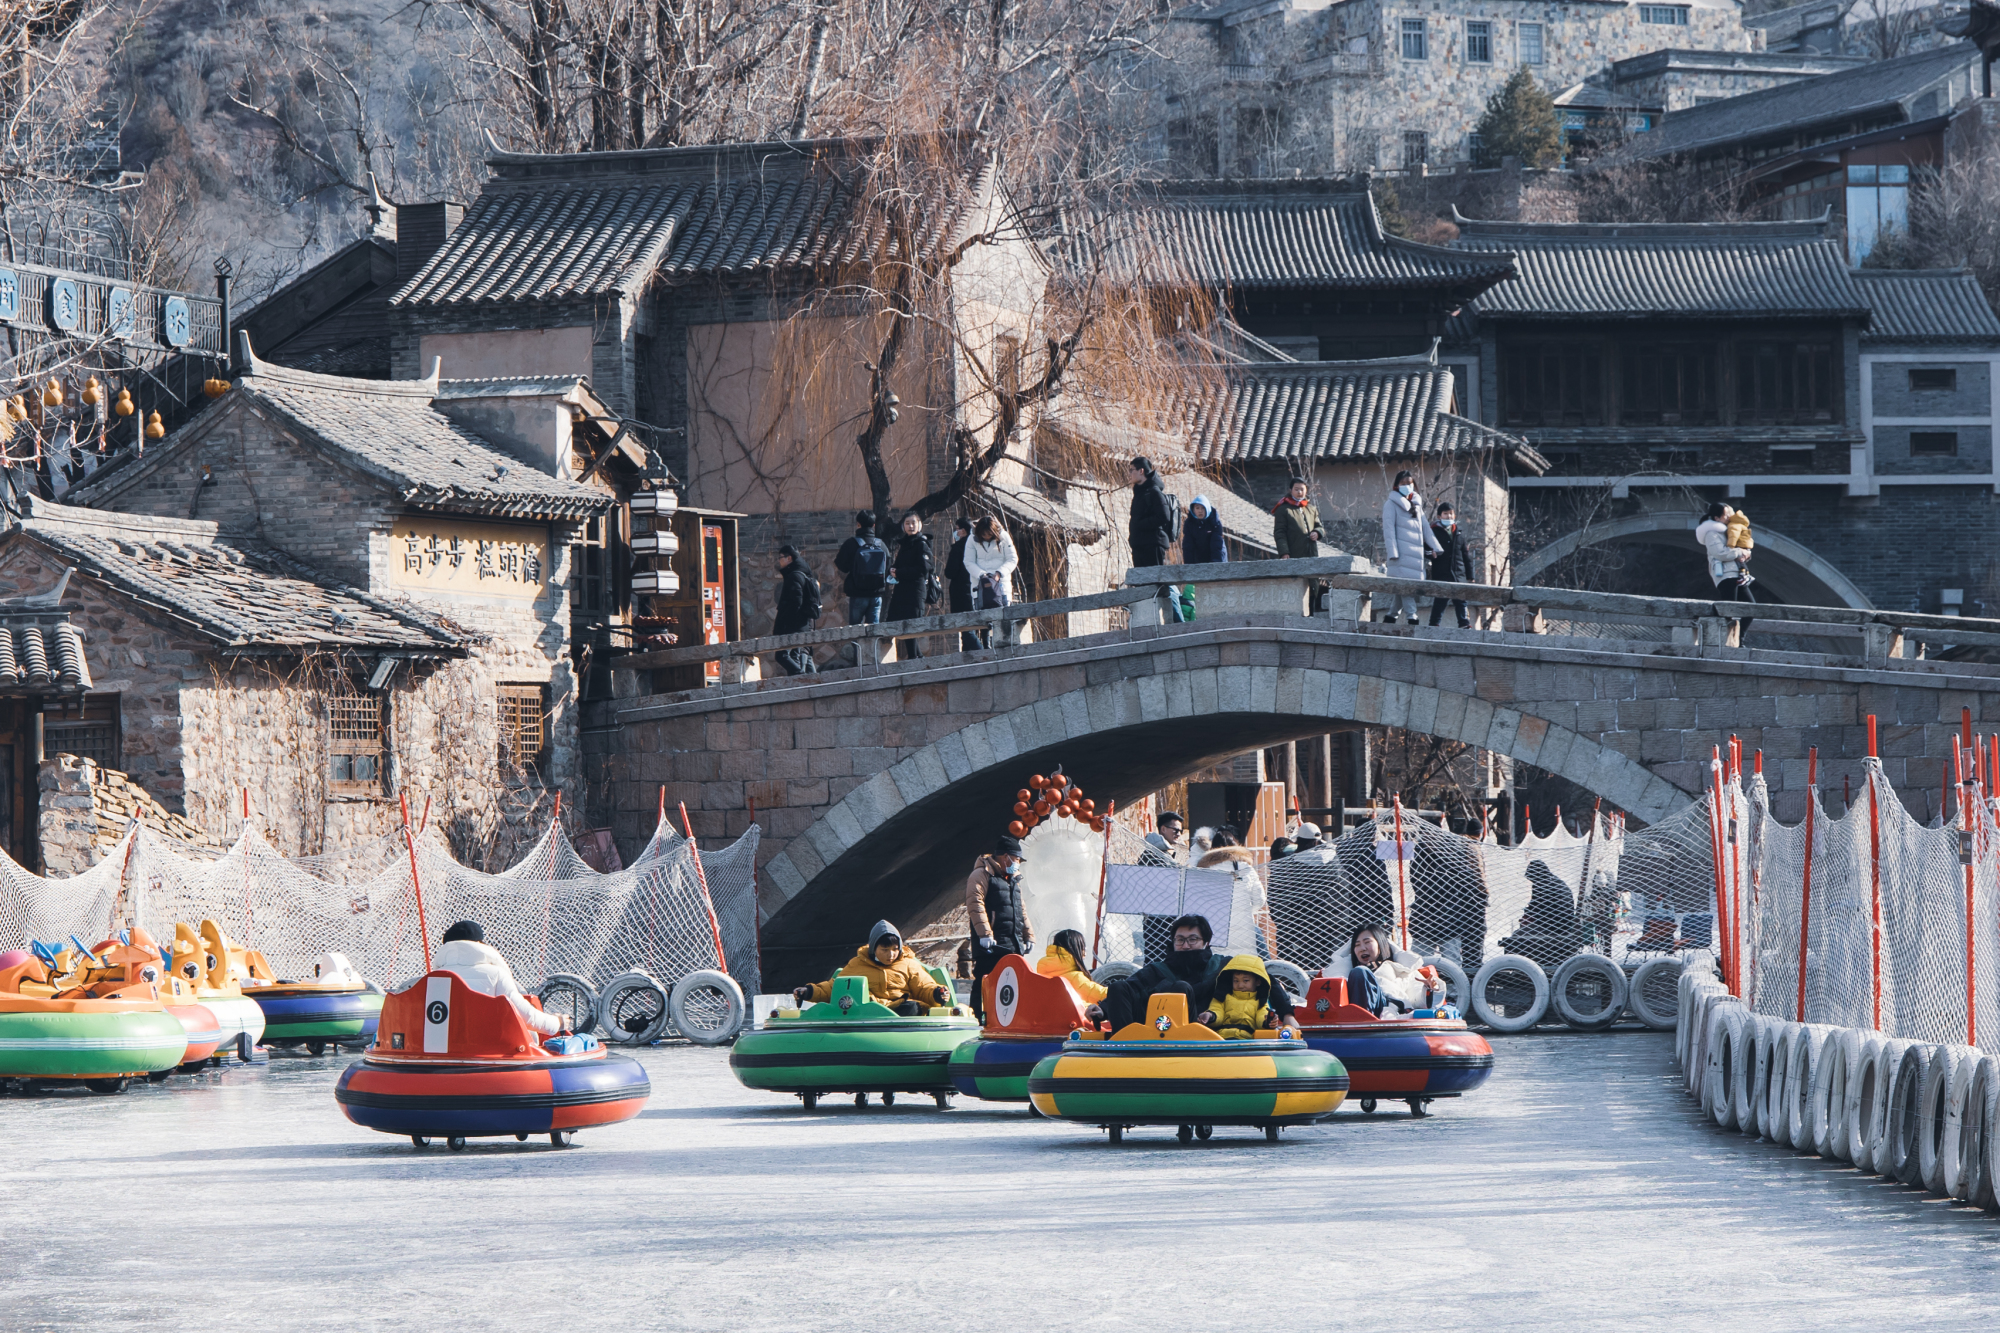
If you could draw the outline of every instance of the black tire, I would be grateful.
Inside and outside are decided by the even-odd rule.
[[[803,1109],[810,1110],[816,1109],[820,1093],[814,1092],[804,1092],[800,1094]]]
[[[1177,1137],[1179,1142],[1184,1145],[1192,1143],[1194,1139],[1194,1127],[1190,1124],[1183,1124],[1177,1127]]]
[[[1428,1110],[1428,1099],[1420,1098],[1409,1098],[1407,1102],[1412,1118],[1427,1118],[1431,1114]]]
[[[515,1135],[516,1141],[525,1143],[530,1136],[526,1133],[518,1133]]]
[[[465,1137],[460,1136],[452,1136],[447,1139],[447,1145],[449,1149],[455,1152],[464,1150],[466,1143]]]
[[[1123,1140],[1123,1126],[1108,1126],[1109,1143],[1115,1146],[1121,1144]]]
[[[1198,1140],[1206,1142],[1211,1139],[1214,1131],[1213,1126],[1207,1125],[1200,1125],[1195,1127],[1195,1135]]]
[[[1272,982],[1283,985],[1295,1004],[1302,1002],[1311,984],[1311,976],[1301,967],[1286,960],[1267,960],[1266,968]]]
[[[101,1095],[117,1095],[126,1092],[129,1081],[126,1077],[87,1080],[86,1084],[92,1092]]]
[[[326,1042],[319,1039],[312,1039],[304,1043],[309,1054],[316,1057],[324,1054],[326,1049]]]
[[[1469,1013],[1470,980],[1459,964],[1441,955],[1424,956],[1423,962],[1435,969],[1446,984],[1445,1003],[1457,1009],[1461,1015]]]
[[[895,1093],[892,1091],[886,1091],[881,1094],[881,1102],[884,1107],[892,1107],[895,1103]]]
[[[716,1046],[730,1042],[742,1031],[749,1017],[749,1010],[740,986],[725,973],[705,969],[690,973],[674,983],[669,996],[669,1011],[674,1028],[685,1038],[699,1045]]]
[[[576,1130],[558,1130],[550,1132],[550,1140],[553,1146],[560,1148],[574,1147]]]
[[[145,1077],[149,1083],[158,1083],[165,1082],[175,1070],[168,1070],[152,1071],[147,1073]]]
[[[854,1105],[857,1107],[866,1107],[868,1103],[866,1093],[860,1092],[854,1093]]]
[[[584,977],[575,974],[558,972],[546,977],[536,993],[544,1012],[566,1019],[572,1032],[589,1033],[597,1027],[599,995]]]
[[[1280,1134],[1280,1127],[1276,1125],[1271,1125],[1264,1127],[1265,1138],[1268,1143],[1275,1143],[1279,1142]]]
[[[937,1109],[941,1111],[951,1109],[951,1104],[947,1093],[940,1092],[933,1094],[934,1099]]]
[[[1376,1099],[1372,1098],[1362,1098],[1359,1104],[1362,1113],[1371,1115],[1376,1112],[1378,1104]]]
[[[1092,979],[1100,984],[1107,984],[1111,981],[1131,976],[1140,970],[1138,965],[1123,961],[1109,961],[1100,965],[1092,974]]]
[[[429,1137],[412,1135],[411,1138],[412,1145],[418,1149],[428,1149],[431,1144],[431,1140]]]
[[[241,1063],[254,1063],[255,1042],[248,1031],[243,1031],[239,1033],[236,1045],[238,1058]]]

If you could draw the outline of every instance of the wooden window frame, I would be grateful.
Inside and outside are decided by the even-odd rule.
[[[43,750],[50,755],[67,753],[91,759],[101,768],[122,771],[122,696],[113,693],[88,695],[80,699],[49,700],[43,704]],[[95,743],[79,746],[62,742],[77,736],[86,736]]]
[[[327,696],[328,741],[327,777],[329,793],[343,795],[381,795],[387,788],[387,712],[385,695],[375,692],[359,691]],[[358,760],[372,760],[373,775],[354,776]],[[368,734],[372,717],[372,737]]]
[[[546,760],[549,747],[550,690],[547,683],[501,683],[496,686],[496,710],[499,733],[499,759],[502,765],[511,765],[524,771],[537,771]],[[535,710],[536,744],[532,750],[525,749],[520,742],[523,726],[524,704],[532,704]]]

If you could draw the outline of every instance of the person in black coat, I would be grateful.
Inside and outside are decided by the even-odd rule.
[[[813,628],[821,611],[821,593],[818,583],[792,546],[788,544],[779,548],[777,563],[780,574],[780,586],[772,633],[778,635],[798,633]],[[776,654],[777,665],[788,675],[816,672],[819,668],[809,649],[801,647],[782,651]]]
[[[972,528],[969,519],[961,517],[955,520],[952,541],[944,568],[944,575],[948,596],[948,609],[952,614],[975,610],[970,572],[965,562],[966,547],[971,538]],[[961,631],[961,651],[970,651],[986,646],[977,631]]]
[[[1150,962],[1130,976],[1110,982],[1104,1000],[1087,1008],[1085,1014],[1093,1022],[1109,1019],[1114,1032],[1131,1023],[1143,1021],[1150,996],[1175,992],[1187,995],[1189,1020],[1212,1005],[1215,981],[1226,965],[1228,956],[1216,954],[1212,948],[1212,928],[1206,917],[1189,913],[1172,921],[1172,947],[1161,961]],[[1290,1023],[1293,1007],[1290,995],[1282,986],[1272,986],[1268,1002],[1281,1023]]]
[[[930,537],[922,531],[921,519],[914,512],[905,516],[892,570],[894,581],[885,618],[889,621],[908,620],[925,615],[930,604],[936,600],[932,584],[935,565]],[[910,660],[923,655],[917,638],[897,640],[897,660]]]
[[[1207,495],[1197,495],[1189,506],[1181,540],[1182,559],[1185,564],[1226,563],[1228,558],[1222,522]]]
[[[1430,555],[1428,577],[1435,582],[1477,582],[1469,544],[1459,531],[1453,507],[1447,503],[1441,503],[1435,509],[1432,521],[1432,533],[1441,549]],[[1464,601],[1452,599],[1451,604],[1455,611],[1459,629],[1471,628]],[[1439,596],[1431,609],[1430,624],[1434,627],[1439,624],[1447,599]]]
[[[1172,541],[1173,517],[1163,484],[1148,458],[1141,456],[1133,459],[1128,472],[1133,491],[1128,528],[1128,536],[1132,565],[1142,568],[1164,565]]]

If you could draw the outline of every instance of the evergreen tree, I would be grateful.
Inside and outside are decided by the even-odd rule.
[[[1541,88],[1527,68],[1522,66],[1489,100],[1476,129],[1481,144],[1479,165],[1492,166],[1509,156],[1518,158],[1524,167],[1537,168],[1555,166],[1562,158],[1563,146],[1559,116],[1551,97]]]

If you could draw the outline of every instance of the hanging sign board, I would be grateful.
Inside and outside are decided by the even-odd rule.
[[[473,522],[441,517],[417,516],[396,519],[392,532],[392,586],[421,592],[532,599],[542,593],[551,573],[546,528]]]
[[[1399,841],[1394,839],[1379,840],[1374,845],[1376,859],[1383,862],[1396,861],[1407,861],[1413,859],[1416,843],[1415,837],[1407,837]]]

